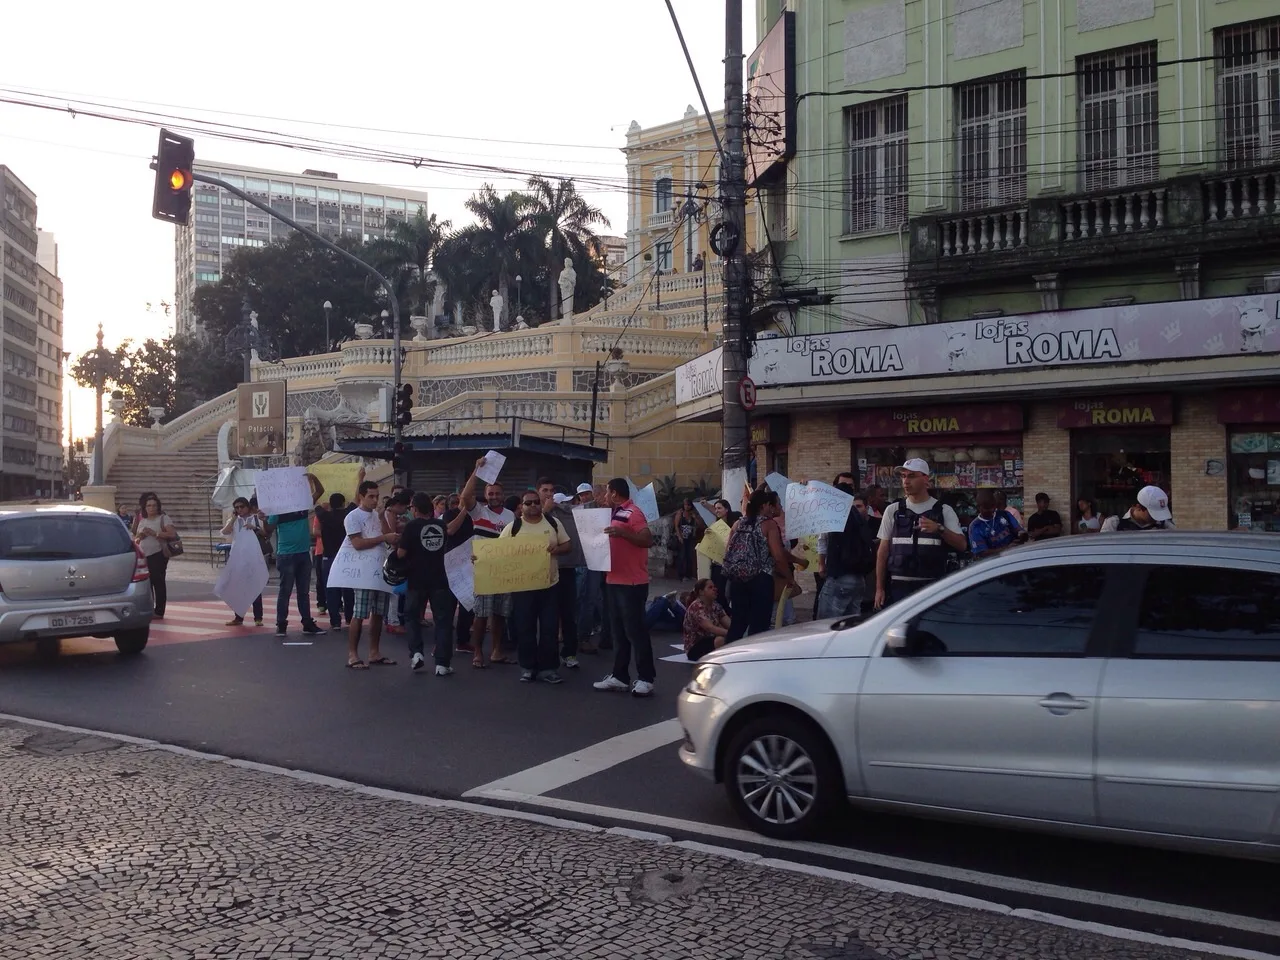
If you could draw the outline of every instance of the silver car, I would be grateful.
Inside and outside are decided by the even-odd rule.
[[[970,566],[860,623],[808,622],[722,648],[700,661],[677,706],[686,737],[679,754],[687,766],[725,785],[732,806],[752,828],[774,837],[803,838],[831,815],[846,815],[845,798],[860,806],[1274,860],[1280,859],[1280,536],[1161,531],[1061,538],[1023,547]]]
[[[111,637],[122,654],[139,654],[147,644],[153,608],[147,565],[120,518],[107,511],[79,504],[0,506],[0,643],[35,641],[43,654],[56,654],[61,638],[80,636]]]

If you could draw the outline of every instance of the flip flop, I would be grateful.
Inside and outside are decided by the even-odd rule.
[[[518,661],[510,658],[505,655],[497,657],[490,657],[490,664],[513,665],[517,664]]]
[[[368,670],[368,665],[362,660],[357,660],[347,662],[347,669],[360,670]]]
[[[474,657],[471,662],[471,666],[475,669],[485,669],[489,666],[484,661],[482,657]]]
[[[372,659],[368,662],[369,666],[380,665],[392,666],[396,665],[396,661],[385,656],[380,656],[380,657]]]

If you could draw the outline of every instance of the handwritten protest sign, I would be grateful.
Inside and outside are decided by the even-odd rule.
[[[697,552],[707,557],[713,562],[719,564],[723,562],[730,529],[729,525],[723,520],[717,520],[708,527],[696,549]]]
[[[347,538],[334,558],[327,581],[328,587],[370,590],[393,593],[395,589],[386,583],[382,576],[382,567],[388,551],[387,547],[383,544],[364,550],[357,550]]]
[[[322,483],[325,489],[326,497],[334,493],[342,493],[347,500],[356,499],[360,467],[359,463],[339,463],[323,464],[317,463],[308,467],[307,471]]]
[[[474,590],[476,595],[496,595],[550,588],[551,584],[551,569],[546,539],[541,537],[513,537],[493,539],[474,538],[471,543],[474,553]]]
[[[263,470],[258,473],[255,480],[259,508],[268,515],[280,515],[312,509],[313,501],[305,467],[284,467]]]
[[[490,449],[484,456],[484,462],[476,471],[476,476],[487,484],[492,484],[497,482],[500,473],[507,459],[504,455]]]
[[[715,523],[717,519],[714,513],[707,507],[703,503],[695,501],[694,504],[695,511],[702,520],[705,526],[710,526]]]
[[[445,570],[450,590],[462,606],[469,611],[473,610],[475,605],[474,575],[472,560],[472,543],[468,541],[448,551],[444,559]]]
[[[747,484],[747,471],[744,466],[724,470],[722,476],[722,490],[721,497],[729,502],[736,511]]]
[[[572,512],[588,569],[605,572],[611,570],[611,551],[609,538],[604,532],[605,528],[610,525],[612,510],[605,508],[581,508]]]
[[[269,581],[269,573],[257,535],[252,530],[242,529],[233,538],[231,550],[226,563],[218,578],[214,590],[215,596],[224,601],[237,617],[243,617],[255,599],[261,596]]]
[[[823,483],[812,481],[806,485],[794,484],[787,488],[785,511],[788,536],[795,538],[844,530],[853,502],[853,497]]]
[[[780,497],[785,496],[786,491],[792,481],[784,475],[775,472],[767,475],[765,481],[771,491],[778,494]]]
[[[629,478],[627,480],[631,493],[632,500],[644,515],[647,522],[651,523],[659,518],[655,487],[652,482],[642,488]]]

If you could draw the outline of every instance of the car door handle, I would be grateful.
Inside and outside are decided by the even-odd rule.
[[[1089,705],[1088,701],[1077,699],[1067,694],[1055,694],[1038,701],[1040,706],[1053,711],[1086,710]]]

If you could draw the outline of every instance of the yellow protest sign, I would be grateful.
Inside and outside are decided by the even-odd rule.
[[[543,589],[551,587],[551,568],[546,538],[541,537],[515,537],[499,539],[476,538],[472,541],[474,561],[474,594],[479,595],[494,595]]]
[[[335,463],[325,464],[317,463],[307,467],[307,472],[320,481],[324,488],[323,500],[327,503],[328,497],[334,493],[341,493],[349,500],[354,500],[357,493],[358,480],[360,467],[360,463]]]
[[[702,539],[695,550],[707,557],[714,563],[719,564],[723,562],[727,544],[730,528],[723,519],[718,521],[706,528]]]

